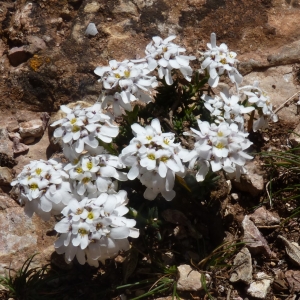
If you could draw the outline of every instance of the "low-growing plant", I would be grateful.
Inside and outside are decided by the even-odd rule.
[[[94,69],[103,87],[100,100],[88,107],[61,105],[65,117],[52,123],[55,138],[61,143],[65,160],[54,158],[47,161],[31,161],[11,184],[19,189],[19,199],[29,217],[35,213],[46,222],[52,216],[58,216],[54,230],[60,235],[55,243],[55,249],[58,254],[64,254],[67,264],[76,257],[79,263],[97,267],[125,250],[133,253],[131,241],[138,238],[141,233],[145,234],[145,227],[155,228],[158,238],[160,234],[159,212],[153,206],[147,218],[142,212],[145,200],[178,201],[176,193],[181,185],[196,202],[205,197],[210,188],[218,178],[216,172],[223,171],[227,177],[239,180],[241,175],[247,172],[245,165],[253,157],[246,153],[251,144],[247,128],[254,131],[267,128],[269,120],[278,121],[269,98],[259,87],[258,82],[247,86],[241,86],[243,77],[236,68],[236,53],[230,51],[224,43],[217,46],[216,35],[212,32],[208,50],[200,54],[201,68],[193,72],[190,62],[196,60],[196,56],[184,55],[186,49],[174,43],[175,35],[167,38],[154,37],[145,50],[145,57],[137,60],[109,61],[109,66],[101,66]],[[164,269],[163,275],[157,279],[147,293],[137,299],[171,289],[174,297],[178,297],[176,290],[175,267]],[[232,88],[224,88],[218,97],[214,92],[221,78],[227,76]],[[143,281],[132,284],[131,287],[150,283]],[[245,115],[249,115],[247,127],[245,121]],[[135,201],[127,198],[128,192]]]

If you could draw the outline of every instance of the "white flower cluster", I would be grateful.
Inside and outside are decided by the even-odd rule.
[[[133,227],[137,224],[135,220],[125,218],[124,215],[130,210],[125,206],[128,202],[126,191],[121,190],[116,194],[101,193],[99,197],[91,199],[84,198],[79,202],[75,199],[70,201],[68,205],[61,212],[63,216],[62,220],[55,225],[55,230],[61,234],[59,238],[55,243],[56,253],[63,254],[64,252],[66,262],[71,262],[75,256],[80,264],[85,264],[85,262],[93,266],[98,267],[98,261],[104,263],[106,259],[116,256],[121,251],[125,251],[129,249],[128,237],[138,238],[140,232]]]
[[[122,181],[128,180],[126,174],[115,169],[118,168],[122,168],[125,166],[119,161],[119,157],[113,155],[107,154],[102,154],[95,156],[91,156],[88,154],[82,156],[76,161],[74,161],[65,166],[64,170],[66,170],[69,174],[70,182],[75,194],[79,195],[79,197],[83,197],[94,198],[99,196],[102,192],[111,193],[116,193],[117,184],[113,182],[111,178],[113,178]]]
[[[148,65],[145,60],[139,60],[133,61],[125,60],[122,62],[118,62],[115,60],[111,60],[108,66],[102,67],[98,67],[94,70],[95,74],[101,77],[100,81],[102,82],[105,89],[110,91],[109,94],[104,96],[102,107],[104,108],[110,104],[113,106],[113,111],[115,116],[120,116],[122,113],[121,108],[128,111],[132,111],[131,102],[138,100],[138,99],[146,103],[151,101],[149,94],[153,88],[155,88],[158,84],[155,76],[149,76],[150,70],[148,69]]]
[[[260,129],[264,129],[268,128],[269,122],[271,119],[274,123],[278,121],[278,117],[273,111],[272,103],[271,103],[268,95],[259,88],[259,82],[255,81],[253,85],[242,87],[238,89],[245,95],[248,102],[252,105],[258,110],[259,118],[253,122],[253,131],[256,131]]]
[[[160,123],[158,119],[153,119],[150,125],[145,127],[145,128],[136,123],[131,126],[132,129],[135,136],[127,147],[123,149],[120,156],[121,160],[126,166],[130,167],[130,170],[127,176],[131,180],[138,178],[147,188],[144,193],[144,198],[151,200],[155,199],[160,192],[164,198],[169,201],[175,197],[174,185],[175,179],[175,175],[184,176],[185,169],[179,156],[179,152],[183,150],[179,144],[174,143],[175,138],[173,133],[162,133]]]
[[[203,181],[205,177],[210,169],[214,172],[218,171],[222,169],[226,172],[235,176],[239,180],[241,174],[244,174],[246,171],[244,167],[246,161],[252,159],[251,156],[244,152],[252,143],[247,139],[248,133],[243,132],[238,129],[238,125],[234,123],[230,124],[223,122],[218,125],[214,123],[210,124],[208,122],[199,120],[198,124],[200,131],[192,128],[193,133],[183,133],[186,135],[192,135],[196,140],[193,151],[184,150],[179,153],[180,158],[185,162],[189,162],[189,168],[192,169],[195,165],[196,162],[199,168],[196,177],[197,181]]]
[[[152,89],[159,85],[155,76],[150,76],[149,73],[158,67],[158,74],[160,79],[165,78],[166,83],[169,85],[173,83],[171,70],[175,69],[179,69],[186,80],[190,81],[193,71],[188,62],[197,58],[194,56],[187,56],[180,54],[187,50],[171,42],[177,36],[171,36],[165,39],[155,36],[147,46],[145,51],[146,55],[144,58],[133,60],[125,60],[121,62],[114,60],[109,61],[109,66],[97,67],[93,72],[102,78],[99,81],[103,83],[103,88],[107,90],[102,100],[102,108],[106,108],[107,106],[112,105],[114,116],[119,116],[123,114],[121,108],[127,111],[132,111],[131,103],[137,100],[140,100],[147,104],[153,99],[150,97]]]
[[[218,85],[220,76],[226,71],[229,77],[232,82],[238,85],[242,82],[242,76],[233,65],[238,61],[235,58],[237,53],[229,51],[227,45],[223,43],[219,46],[217,46],[216,41],[216,34],[212,32],[211,37],[211,43],[208,43],[207,46],[209,50],[203,53],[204,59],[201,65],[202,70],[207,69],[209,76],[208,84],[212,87],[216,87]]]
[[[13,186],[17,185],[20,191],[20,203],[25,206],[25,213],[31,218],[34,212],[46,222],[50,219],[51,214],[56,215],[60,214],[61,210],[68,204],[72,197],[70,184],[68,180],[69,176],[63,169],[63,164],[53,159],[46,161],[41,160],[39,161],[32,161],[29,165],[25,166],[23,170],[11,184]]]
[[[177,37],[173,35],[163,40],[163,39],[157,36],[152,38],[152,42],[149,43],[146,48],[146,58],[150,70],[155,70],[158,66],[158,74],[160,79],[165,78],[166,84],[170,85],[173,83],[171,71],[174,69],[179,69],[182,74],[187,81],[191,80],[193,70],[189,65],[189,61],[197,58],[194,56],[190,56],[182,55],[181,53],[187,50],[176,44],[171,42],[173,40]]]
[[[201,98],[205,101],[204,106],[211,112],[211,116],[215,117],[215,122],[218,123],[222,122],[226,122],[230,124],[234,123],[238,125],[239,130],[244,131],[244,114],[247,114],[256,109],[252,106],[246,106],[242,105],[240,99],[238,95],[230,95],[228,90],[224,89],[220,94],[221,97],[216,96],[213,98],[205,94]]]
[[[66,117],[55,122],[51,126],[61,125],[54,130],[54,137],[62,140],[63,144],[68,146],[69,153],[64,153],[67,154],[67,158],[71,159],[85,150],[89,151],[90,148],[95,149],[99,146],[99,139],[106,143],[110,143],[114,137],[118,136],[119,130],[118,126],[113,125],[109,116],[103,113],[102,112],[100,104],[97,103],[92,106],[87,108],[81,108],[79,105],[72,109],[62,104],[61,109],[66,115]]]

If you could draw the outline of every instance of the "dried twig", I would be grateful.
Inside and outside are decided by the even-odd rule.
[[[287,102],[291,100],[297,95],[300,93],[300,91],[297,92],[286,100],[286,101],[279,106],[274,112],[275,114],[285,106]]]

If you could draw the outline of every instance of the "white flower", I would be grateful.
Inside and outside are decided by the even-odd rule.
[[[177,36],[171,36],[163,40],[163,39],[157,36],[152,38],[152,42],[149,43],[146,48],[146,59],[148,62],[150,70],[154,70],[158,65],[158,72],[160,79],[165,78],[166,84],[170,85],[173,83],[171,71],[174,69],[179,69],[186,80],[190,81],[192,74],[192,69],[189,65],[189,61],[196,58],[193,56],[187,56],[180,54],[187,50],[171,42]]]
[[[229,51],[227,45],[223,43],[219,46],[216,45],[216,34],[212,32],[211,37],[211,43],[208,43],[207,46],[209,50],[203,53],[203,61],[201,65],[202,70],[207,69],[209,76],[208,84],[212,87],[216,87],[219,82],[219,77],[226,71],[229,77],[232,82],[238,85],[242,82],[242,77],[234,66],[237,60],[235,58],[237,53]]]

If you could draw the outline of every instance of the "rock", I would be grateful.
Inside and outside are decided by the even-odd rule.
[[[0,185],[2,185],[9,186],[13,179],[13,177],[12,170],[6,167],[0,167]]]
[[[36,50],[37,51],[42,50],[47,48],[47,46],[43,39],[36,36],[28,36],[27,39],[28,43],[32,45],[33,45]]]
[[[90,36],[94,36],[98,34],[98,31],[96,25],[93,23],[89,23],[85,32],[85,35],[89,36],[90,34]]]
[[[243,242],[245,242],[247,247],[250,251],[251,253],[256,254],[262,253],[266,255],[268,257],[274,257],[275,255],[271,250],[267,242],[258,229],[250,219],[248,215],[246,215],[243,220],[242,225],[244,231]]]
[[[10,141],[8,133],[6,128],[0,128],[0,158],[1,166],[14,167],[12,166],[16,165],[16,162],[14,158],[13,143],[14,142]]]
[[[23,264],[27,258],[38,252],[41,253],[36,256],[31,267],[40,266],[47,263],[50,259],[50,256],[54,249],[53,243],[56,237],[50,237],[46,235],[46,232],[51,229],[52,230],[54,225],[53,221],[49,222],[45,222],[34,216],[32,219],[26,216],[23,209],[15,201],[8,197],[2,197],[0,194],[0,201],[2,207],[6,206],[5,210],[0,210],[0,276],[6,274],[8,269],[18,270]]]
[[[129,16],[131,15],[138,16],[139,13],[137,9],[136,5],[134,5],[134,3],[124,0],[120,0],[118,5],[115,6],[112,12],[115,14],[125,14]]]
[[[100,8],[101,7],[100,4],[94,1],[94,2],[89,3],[85,6],[83,10],[84,10],[85,13],[94,13],[98,12],[98,11]]]
[[[270,212],[264,207],[261,207],[257,209],[250,215],[249,214],[250,220],[252,220],[256,226],[269,226],[276,225],[280,223],[280,219],[278,215],[274,213]]]
[[[265,299],[272,283],[273,279],[263,272],[260,272],[256,274],[257,280],[251,283],[249,288],[247,289],[247,293],[253,297],[260,299]]]
[[[289,139],[289,140],[294,147],[297,147],[300,143],[300,122],[293,131],[294,132],[290,134]]]
[[[262,172],[257,164],[258,163],[254,161],[250,161],[246,164],[246,168],[248,173],[246,175],[242,176],[240,181],[239,183],[236,179],[232,180],[233,186],[238,190],[250,193],[253,196],[257,196],[263,192],[264,190],[264,182],[262,174]]]
[[[34,143],[35,139],[35,137],[27,137],[29,138],[24,138],[23,141],[24,144],[27,145]]]
[[[240,195],[237,193],[232,193],[231,195],[231,199],[235,201],[238,201],[240,199]]]
[[[9,60],[11,65],[15,67],[26,61],[30,58],[30,55],[27,50],[25,46],[20,46],[22,47],[13,47],[13,48],[9,50],[8,55]]]
[[[231,282],[238,282],[240,281],[245,283],[249,285],[251,283],[252,279],[252,262],[251,255],[249,251],[245,246],[236,256],[234,260],[233,269],[230,279]]]
[[[29,137],[39,137],[43,136],[44,132],[43,124],[42,120],[38,119],[36,119],[31,121],[19,123],[20,129],[19,131],[22,138]]]
[[[284,243],[286,252],[290,259],[295,265],[300,266],[300,247],[297,243],[293,242],[291,242],[284,237],[280,235],[278,235],[278,238]]]
[[[279,108],[282,103],[293,95],[299,91],[299,87],[294,80],[293,69],[293,65],[283,65],[285,66],[280,66],[268,68],[266,72],[252,72],[244,77],[243,81],[243,85],[253,84],[254,80],[258,80],[260,83],[260,88],[265,91],[270,98],[273,105],[274,109]],[[287,122],[295,122],[297,125],[299,122],[299,117],[297,114],[297,109],[292,100],[278,112],[279,119],[281,119]]]
[[[21,137],[19,133],[17,132],[11,132],[13,133],[9,133],[9,137],[12,141],[13,142],[13,146],[12,146],[14,154],[19,154],[24,152],[28,150],[30,148],[24,144],[19,141],[21,141]]]
[[[10,121],[9,122],[7,126],[7,128],[6,126],[8,132],[18,132],[19,130],[19,124],[17,120],[15,119],[14,119]]]
[[[298,270],[289,270],[285,272],[286,281],[287,280],[291,290],[293,290],[295,292],[300,292],[300,271]]]
[[[178,268],[179,277],[177,283],[177,290],[182,291],[197,291],[202,290],[201,277],[201,273],[192,269],[190,265],[180,265]]]

